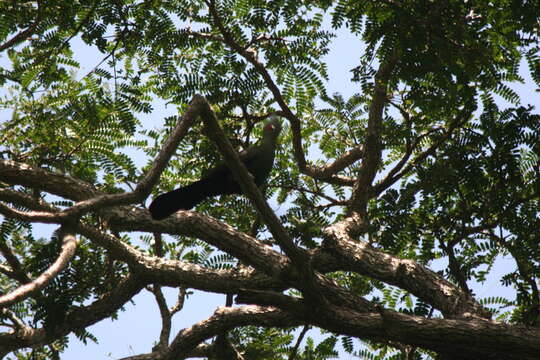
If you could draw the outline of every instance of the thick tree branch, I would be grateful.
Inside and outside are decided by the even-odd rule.
[[[210,269],[196,264],[188,263],[178,260],[169,260],[157,257],[147,256],[112,236],[98,231],[91,227],[79,224],[75,227],[75,231],[87,237],[92,241],[110,251],[112,255],[125,262],[143,279],[148,283],[170,286],[185,286],[202,290],[226,294],[237,289],[248,288],[284,288],[284,283],[256,273],[252,270],[220,270]]]
[[[536,328],[528,328],[521,326],[512,326],[481,319],[463,319],[459,320],[437,319],[430,319],[382,309],[377,313],[360,313],[355,310],[329,306],[323,311],[318,312],[309,320],[315,325],[330,331],[379,342],[392,341],[403,343],[431,350],[441,354],[453,355],[460,354],[460,359],[474,360],[491,358],[496,359],[536,359],[540,349],[540,330]],[[497,354],[494,349],[504,349],[504,354]]]
[[[385,343],[389,341],[402,343],[427,349],[443,354],[464,354],[462,358],[468,360],[490,358],[503,358],[494,353],[494,349],[505,349],[504,358],[515,359],[535,359],[540,348],[540,329],[520,326],[511,326],[479,318],[450,320],[446,319],[431,319],[376,307],[369,309],[356,308],[326,304],[314,311],[312,307],[304,302],[287,296],[278,294],[274,295],[262,294],[258,296],[253,292],[241,298],[242,302],[250,300],[260,302],[274,303],[278,308],[290,310],[298,319],[332,332]],[[508,352],[508,349],[515,349],[516,352]]]
[[[100,194],[91,184],[63,174],[53,172],[26,164],[7,160],[0,160],[0,181],[15,185],[20,185],[31,188],[37,189],[72,200],[79,201],[85,200]]]
[[[132,231],[157,232],[169,234],[192,236],[200,239],[234,256],[246,264],[251,265],[263,271],[276,278],[282,278],[290,262],[288,258],[257,239],[235,229],[229,225],[215,219],[193,211],[180,211],[174,215],[164,220],[156,221],[151,218],[146,210],[131,208],[123,208],[111,212],[110,224],[117,231]]]
[[[447,318],[477,316],[490,318],[490,313],[480,305],[467,293],[444,279],[434,272],[411,260],[397,258],[373,248],[367,243],[352,239],[348,233],[344,222],[331,225],[324,230],[325,240],[325,250],[334,256],[338,262],[348,269],[399,287],[406,290],[440,310]]]

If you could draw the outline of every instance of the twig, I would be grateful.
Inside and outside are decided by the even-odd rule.
[[[293,360],[296,358],[298,351],[300,345],[303,340],[303,339],[307,333],[311,328],[311,326],[307,325],[305,326],[304,326],[301,332],[298,337],[293,349],[291,349],[291,352],[288,360]]]

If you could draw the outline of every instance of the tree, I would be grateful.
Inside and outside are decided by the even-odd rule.
[[[227,0],[53,1],[0,3],[0,51],[6,64],[0,73],[3,114],[10,115],[0,126],[0,242],[2,283],[0,353],[21,359],[58,358],[72,332],[85,341],[95,339],[85,328],[119,312],[142,289],[153,292],[164,326],[153,350],[130,359],[176,359],[199,356],[215,359],[324,359],[336,354],[337,344],[360,358],[533,359],[540,353],[539,239],[540,149],[540,116],[511,87],[517,83],[540,84],[538,1],[339,1],[233,1]],[[162,221],[153,221],[143,203],[150,197],[194,180],[223,157],[246,194],[209,199],[192,211],[182,211]],[[282,136],[274,170],[266,187],[258,190],[236,153],[261,135],[259,123],[273,115],[281,116],[288,127]],[[358,60],[351,80],[358,93],[350,98],[326,92],[327,68],[324,58],[332,45],[333,29],[345,27],[365,42],[366,50],[350,49]],[[189,288],[227,295],[227,303],[206,320],[171,335],[172,316],[180,310]],[[498,280],[514,294],[481,299],[470,285],[489,278],[496,259],[510,258],[514,267]],[[93,70],[80,76],[72,46],[79,40],[104,57]],[[161,102],[177,107],[177,114],[166,118],[164,127],[156,131],[141,119]],[[170,309],[161,289],[164,285],[179,289],[179,303]],[[312,339],[300,344],[312,326],[325,330],[328,337],[317,345]],[[36,223],[56,224],[57,230],[50,239],[41,238]],[[136,167],[128,146],[146,154],[147,166]],[[434,263],[449,264],[440,272],[433,271]],[[141,246],[133,232],[143,232]],[[363,340],[361,348],[352,339]]]

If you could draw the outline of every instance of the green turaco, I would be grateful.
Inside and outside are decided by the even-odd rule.
[[[160,220],[165,218],[177,211],[182,209],[187,210],[192,208],[207,198],[213,196],[231,194],[242,194],[240,186],[235,180],[230,170],[225,163],[220,163],[199,180],[185,186],[160,195],[154,199],[149,208],[152,216],[155,220]],[[264,125],[262,140],[257,144],[243,151],[239,155],[241,160],[253,177],[255,183],[259,186],[265,183],[273,166],[277,141],[279,135],[281,130],[281,124],[277,117],[273,117]]]

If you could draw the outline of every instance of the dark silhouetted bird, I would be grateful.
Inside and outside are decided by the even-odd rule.
[[[237,194],[243,193],[240,186],[235,180],[230,170],[225,163],[221,163],[211,170],[199,180],[185,186],[160,195],[154,199],[149,208],[152,218],[158,220],[164,219],[175,212],[182,209],[187,210],[192,208],[207,198],[218,195]],[[262,139],[258,144],[243,151],[239,154],[239,157],[253,177],[256,185],[260,186],[265,182],[269,175],[273,165],[275,154],[277,139],[281,130],[281,125],[278,118],[274,117],[264,125]]]

